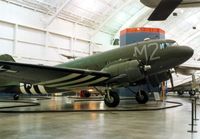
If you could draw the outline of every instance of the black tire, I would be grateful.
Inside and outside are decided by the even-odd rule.
[[[184,94],[184,91],[177,91],[177,94],[180,96]]]
[[[105,105],[109,107],[115,107],[119,105],[120,99],[118,93],[113,91],[110,91],[109,95],[110,95],[111,100],[108,99],[108,95],[106,93],[104,100]]]
[[[190,90],[189,93],[190,96],[192,96],[196,95],[196,91],[194,90]]]
[[[19,100],[19,95],[17,94],[16,93],[13,97],[14,100]]]
[[[136,101],[140,104],[144,104],[148,102],[149,98],[148,94],[144,91],[140,90],[142,91],[136,93]]]

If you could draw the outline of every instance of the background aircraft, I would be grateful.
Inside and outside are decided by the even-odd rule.
[[[177,92],[178,95],[182,95],[187,92],[188,92],[190,96],[194,96],[198,91],[199,93],[200,86],[200,82],[199,78],[198,80],[195,79],[195,75],[193,73],[192,77],[192,81],[189,81],[178,85],[172,88],[169,88],[169,91],[172,91]]]
[[[166,20],[171,13],[178,7],[199,7],[200,5],[200,0],[140,0],[143,4],[149,7],[154,8],[155,8],[155,9],[148,19],[149,20],[151,21]]]
[[[103,95],[105,95],[104,101],[107,106],[112,107],[116,107],[120,101],[119,96],[116,90],[121,87],[127,87],[133,85],[138,85],[146,83],[157,87],[161,82],[172,78],[170,69],[176,67],[189,59],[193,54],[193,49],[186,46],[178,46],[176,42],[172,40],[149,40],[141,42],[127,45],[127,46],[115,49],[79,59],[52,67],[48,66],[16,63],[12,57],[8,55],[2,55],[0,58],[0,91],[21,92],[25,94],[42,94],[60,92],[68,90],[75,90],[89,87],[93,87]],[[140,103],[146,103],[148,100],[148,95],[145,91],[141,90],[136,93],[136,100]],[[15,100],[19,97],[15,95]]]

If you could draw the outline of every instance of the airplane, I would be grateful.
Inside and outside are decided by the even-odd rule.
[[[192,79],[193,80],[189,81],[186,82],[173,87],[174,88],[169,88],[169,90],[176,92],[178,92],[176,93],[180,96],[184,94],[186,92],[188,92],[190,96],[192,96],[196,95],[196,93],[200,91],[200,79],[196,79],[194,72],[192,75]]]
[[[166,20],[171,13],[178,7],[180,8],[195,7],[200,7],[200,0],[140,0],[143,4],[151,8],[155,8],[155,9],[148,19],[149,21],[153,21]]]
[[[122,47],[96,54],[65,63],[54,66],[35,65],[15,62],[12,56],[6,54],[1,56],[0,57],[0,92],[15,92],[14,99],[19,99],[19,92],[26,94],[45,94],[49,93],[62,92],[70,90],[82,90],[89,87],[95,88],[100,94],[104,95],[104,103],[109,107],[115,107],[119,105],[120,99],[116,89],[123,87],[128,87],[132,85],[138,85],[147,83],[157,87],[162,81],[165,81],[171,78],[171,74],[170,69],[178,66],[188,60],[193,54],[193,49],[187,46],[180,46],[173,40],[165,39],[167,40],[147,40],[140,42],[126,45],[125,47]],[[136,101],[143,104],[148,101],[148,94],[142,89],[136,93]]]

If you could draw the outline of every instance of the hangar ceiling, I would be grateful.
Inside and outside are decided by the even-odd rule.
[[[46,22],[47,26],[57,17],[84,25],[93,28],[97,33],[100,29],[101,30],[108,33],[113,35],[128,21],[134,17],[136,17],[142,14],[143,15],[148,8],[147,8],[138,1],[140,0],[83,0],[47,0],[1,0],[7,2],[37,11],[53,16],[47,21]]]
[[[143,26],[148,27],[160,27],[166,31],[167,38],[177,39],[178,43],[189,45],[196,50],[193,59],[199,59],[200,57],[199,55],[200,49],[198,49],[200,42],[200,35],[199,31],[200,27],[199,25],[200,19],[200,15],[199,8],[188,8],[176,9],[177,16],[171,15],[166,21],[158,22],[151,22],[147,20],[148,17],[153,10],[144,6],[144,5],[140,3],[140,0],[78,0],[19,0],[1,0],[14,4],[50,15],[52,15],[50,19],[46,21],[46,28],[52,23],[54,19],[58,17],[67,20],[74,22],[90,27],[94,29],[94,36],[97,32],[102,31],[113,35],[113,37],[118,37],[119,31],[127,27],[139,27]]]

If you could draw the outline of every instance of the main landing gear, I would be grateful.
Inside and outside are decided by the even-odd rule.
[[[106,106],[111,107],[115,107],[119,105],[120,99],[118,93],[111,90],[107,90],[105,95],[104,102],[106,105]]]
[[[142,90],[140,90],[140,91],[136,93],[136,101],[140,104],[146,104],[144,103],[148,102],[149,98],[148,94],[144,91]]]
[[[104,98],[104,102],[106,106],[110,107],[114,107],[118,106],[120,102],[120,98],[118,94],[118,92],[117,92],[112,89],[105,89],[105,92],[103,92],[99,89],[95,87],[95,88],[100,94],[105,96]],[[148,93],[142,90],[138,91],[137,93],[133,92],[130,88],[128,88],[129,90],[135,94],[136,94],[136,101],[140,104],[146,104],[144,103],[148,102],[149,98]]]
[[[177,91],[178,95],[180,96],[184,94],[184,91]]]
[[[149,98],[149,97],[148,93],[142,90],[137,91],[139,92],[135,92],[130,88],[129,87],[126,89],[130,89],[128,90],[133,93],[134,95],[135,93],[136,101],[140,104],[144,104],[148,102]]]
[[[103,92],[102,90],[97,88],[98,87],[94,87],[103,97],[104,95],[104,102],[106,106],[110,107],[114,107],[118,106],[120,102],[120,98],[117,92],[107,86],[105,90]]]
[[[190,96],[195,96],[196,95],[196,91],[194,90],[190,90],[189,93]]]
[[[188,92],[191,97],[196,95],[196,91],[194,90],[180,90],[176,92],[178,93],[177,94],[180,96],[181,96],[186,92]]]
[[[119,105],[120,101],[120,99],[118,93],[112,90],[107,90],[105,95],[104,102],[106,105],[106,106],[111,107],[115,107]],[[144,104],[148,102],[149,98],[148,94],[146,94],[148,93],[142,90],[140,90],[140,91],[136,93],[136,101],[140,104]]]

